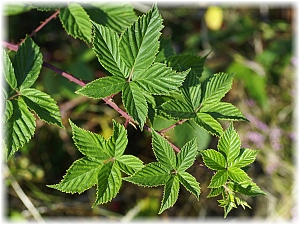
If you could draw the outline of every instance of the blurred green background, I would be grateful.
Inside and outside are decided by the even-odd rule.
[[[246,199],[253,209],[235,209],[230,212],[226,221],[238,219],[258,219],[264,221],[293,221],[299,219],[295,186],[296,158],[296,150],[295,146],[296,134],[293,116],[297,91],[295,85],[298,60],[296,56],[295,24],[296,12],[294,4],[274,5],[264,4],[233,6],[234,5],[181,4],[177,2],[173,5],[157,3],[164,20],[163,37],[170,38],[176,53],[191,53],[203,56],[210,52],[206,62],[203,76],[222,71],[236,73],[232,90],[226,95],[224,101],[234,103],[251,122],[235,122],[234,125],[242,140],[242,146],[262,150],[249,171],[251,178],[269,195]],[[6,216],[9,221],[18,221],[33,220],[32,215],[22,202],[18,193],[18,185],[32,203],[41,220],[72,219],[91,219],[95,221],[102,219],[127,222],[137,218],[143,221],[177,219],[188,219],[195,220],[223,218],[223,208],[219,207],[217,201],[218,197],[207,199],[209,191],[208,186],[211,175],[201,168],[192,166],[189,170],[201,184],[200,201],[182,188],[177,203],[159,216],[158,212],[162,195],[162,188],[143,188],[124,181],[120,192],[112,202],[91,209],[95,196],[95,188],[80,194],[66,194],[49,188],[45,185],[58,183],[71,164],[81,156],[72,141],[68,118],[84,129],[99,133],[107,138],[111,135],[112,119],[122,123],[124,119],[116,112],[102,101],[93,100],[74,94],[79,86],[56,74],[47,68],[43,68],[35,87],[51,95],[59,104],[65,130],[37,121],[36,133],[30,142],[25,146],[4,166]],[[58,18],[48,24],[32,38],[40,47],[45,61],[83,80],[90,81],[103,75],[103,71],[94,54],[88,45],[67,35]],[[16,43],[29,34],[54,12],[42,12],[32,9],[24,12],[21,4],[9,8],[15,10],[16,14],[5,16],[6,41]],[[128,131],[129,143],[125,153],[137,155],[146,163],[154,159],[151,147],[151,136],[147,131],[141,132],[129,126]],[[183,125],[168,134],[175,144],[181,146],[193,137],[188,128]],[[200,149],[215,148],[218,140],[197,127],[197,140]],[[150,9],[150,5],[134,2],[136,13],[140,15]],[[157,129],[166,125],[165,121],[156,120],[154,125]],[[122,103],[118,94],[115,98],[117,105]],[[17,12],[20,7],[22,13]]]

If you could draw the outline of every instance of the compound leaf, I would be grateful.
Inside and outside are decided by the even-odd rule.
[[[193,165],[196,157],[197,151],[197,145],[196,138],[194,138],[183,146],[181,150],[177,155],[177,164],[176,169],[179,171],[184,171]]]
[[[66,8],[61,8],[60,10],[59,17],[62,24],[67,33],[75,38],[79,38],[87,43],[91,43],[91,26],[90,19],[88,15],[84,9],[79,4],[75,3],[69,3]]]
[[[113,162],[108,162],[100,169],[98,173],[97,192],[97,196],[94,205],[95,206],[99,204],[103,204],[108,202],[112,200],[118,193],[120,189],[122,182],[121,172],[120,171],[116,164],[112,163]]]
[[[138,158],[132,155],[123,155],[121,156],[116,158],[115,162],[118,167],[125,173],[129,175],[133,175],[136,172],[140,170],[144,167],[143,162]]]
[[[206,130],[213,135],[219,136],[222,134],[223,130],[223,129],[219,122],[214,119],[211,115],[204,113],[199,112],[198,114],[197,112],[197,117],[194,118],[194,120],[198,125],[202,127]]]
[[[178,198],[179,190],[180,186],[178,177],[176,176],[170,176],[164,187],[164,192],[163,197],[160,208],[159,213],[160,214],[165,210],[173,206],[177,200]]]
[[[57,125],[58,126],[63,128],[59,107],[57,105],[56,101],[47,94],[43,92],[36,89],[31,88],[21,89],[21,94],[23,97],[24,101],[28,107],[36,113],[40,119],[48,123]]]
[[[140,170],[138,171],[134,174],[132,176],[123,178],[125,180],[135,184],[144,186],[149,187],[153,187],[163,185],[165,184],[167,180],[170,176],[170,170],[167,168],[163,167],[160,163],[156,162],[154,162],[148,164]]]
[[[190,174],[184,171],[180,172],[177,175],[180,182],[189,192],[195,195],[198,200],[199,200],[199,196],[201,191],[199,183],[196,181],[195,177],[194,177]]]
[[[212,178],[210,183],[208,187],[211,188],[217,188],[222,186],[223,185],[224,185],[228,178],[228,172],[224,169],[222,170],[220,170],[216,172]]]
[[[91,98],[98,99],[107,97],[113,94],[115,94],[121,91],[126,82],[126,80],[125,79],[118,76],[108,76],[106,77],[100,78],[93,81],[87,84],[87,85],[80,89],[75,92],[78,94],[80,94]]]
[[[95,185],[97,182],[98,172],[100,171],[104,164],[103,163],[99,161],[95,161],[90,158],[85,156],[85,157],[79,159],[74,162],[67,171],[63,178],[63,179],[59,184],[51,185],[47,185],[48,187],[56,189],[63,192],[70,193],[81,193]]]
[[[42,67],[43,59],[42,60],[42,55],[39,48],[29,36],[26,36],[25,41],[20,45],[12,63],[14,70],[17,82],[17,88],[27,88],[33,85],[33,84],[36,80],[37,79],[39,74]]]
[[[131,27],[127,28],[122,35],[119,46],[120,46],[120,51],[122,58],[128,67],[134,71],[143,71],[147,69],[154,61],[159,48],[159,41],[160,31],[163,27],[162,23],[162,19],[157,8],[158,7],[153,7],[149,12],[144,15],[140,17],[133,23]]]
[[[208,150],[201,151],[201,155],[203,156],[203,160],[206,166],[213,170],[222,170],[226,168],[226,160],[223,155],[219,152],[216,152],[218,151],[212,149],[208,149]]]

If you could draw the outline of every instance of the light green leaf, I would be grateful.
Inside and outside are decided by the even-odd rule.
[[[162,104],[159,108],[161,110],[166,114],[175,119],[187,119],[194,118],[196,115],[195,111],[194,113],[192,107],[186,103],[182,101],[175,99],[176,100],[171,100],[166,102]]]
[[[240,155],[228,166],[240,167],[244,167],[254,162],[257,155],[260,151],[258,150],[254,150],[242,148],[240,152]]]
[[[182,171],[178,173],[177,176],[181,184],[191,193],[195,195],[198,200],[199,200],[199,196],[201,191],[200,186],[200,185],[192,175],[186,172]]]
[[[42,60],[42,55],[39,48],[29,36],[26,36],[26,38],[24,42],[20,45],[12,63],[14,68],[15,75],[17,80],[17,88],[26,88],[32,86],[38,77],[39,74],[42,67],[43,59]]]
[[[98,174],[102,167],[103,167],[103,163],[99,161],[95,161],[88,157],[84,157],[75,161],[66,172],[62,180],[59,184],[49,185],[47,185],[48,187],[56,189],[63,192],[75,194],[73,193],[81,193],[95,185],[97,181]]]
[[[194,71],[190,71],[185,80],[182,87],[180,89],[183,96],[187,103],[189,103],[192,107],[194,112],[197,112],[201,103],[201,84],[197,75]]]
[[[155,63],[152,65],[146,70],[145,71],[135,72],[133,74],[132,80],[136,81],[142,89],[143,90],[152,94],[166,94],[173,90],[178,90],[178,87],[181,86],[185,78],[189,71],[189,70],[178,73],[179,72],[173,71],[170,67],[166,67],[166,65],[161,63]]]
[[[241,169],[236,167],[229,167],[228,170],[228,174],[230,179],[238,183],[240,183],[245,181],[249,181],[252,179],[247,175],[248,174]]]
[[[107,159],[113,156],[110,156],[106,146],[106,141],[102,136],[83,129],[78,127],[70,120],[69,121],[69,122],[72,128],[73,139],[75,144],[80,152],[85,155],[90,157],[93,158],[101,160]]]
[[[217,188],[212,188],[208,196],[206,197],[209,198],[214,197],[219,195],[224,191],[224,187],[222,186]]]
[[[213,117],[208,114],[199,112],[198,114],[197,112],[197,117],[194,118],[194,120],[199,126],[204,128],[206,130],[213,135],[219,136],[222,134],[223,130],[223,129],[219,122],[214,119]]]
[[[99,24],[109,27],[113,29],[117,32],[120,33],[122,32],[137,19],[137,17],[134,11],[134,9],[132,5],[124,2],[105,2],[103,3],[95,3],[91,5],[85,5],[85,9],[88,14],[92,20]]]
[[[223,185],[224,185],[228,178],[228,174],[226,170],[224,169],[225,170],[220,170],[216,172],[212,178],[210,183],[208,187],[209,188],[217,188],[222,186]]]
[[[98,24],[92,21],[93,29],[93,49],[97,56],[102,66],[109,72],[113,75],[118,76],[124,78],[128,77],[130,73],[129,68],[127,68],[124,62],[121,58],[119,50],[119,37],[117,33],[107,27]]]
[[[95,206],[99,204],[103,204],[108,202],[112,200],[118,193],[120,189],[122,182],[121,172],[120,171],[118,167],[113,163],[109,162],[102,167],[98,173],[98,180],[97,185],[98,183],[97,190],[97,196],[94,205]]]
[[[228,185],[233,191],[238,192],[245,195],[253,197],[259,195],[268,195],[258,187],[257,184],[252,181],[244,181],[239,183],[229,183]]]
[[[212,76],[208,77],[202,84],[202,99],[201,101],[203,105],[206,104],[213,104],[220,101],[222,97],[224,97],[227,92],[231,89],[232,81],[233,83],[233,78],[232,78],[234,74],[221,73],[217,73]]]
[[[157,7],[153,7],[149,12],[142,16],[138,18],[138,20],[134,22],[132,26],[126,29],[122,35],[119,46],[120,46],[120,51],[122,58],[126,64],[128,68],[133,69],[134,72],[146,70],[154,61],[159,48],[159,41],[160,31],[163,27],[162,23],[162,19],[158,11]]]
[[[125,173],[129,175],[133,175],[136,172],[140,170],[144,167],[143,164],[143,162],[138,158],[132,155],[123,155],[119,157],[114,161],[117,166]]]
[[[231,120],[235,121],[240,120],[248,121],[243,115],[240,110],[233,105],[229,103],[223,102],[217,102],[219,103],[204,105],[200,110],[200,112],[206,113],[212,116],[213,118],[218,119],[227,120]]]
[[[124,126],[118,123],[114,120],[113,121],[113,132],[112,136],[108,139],[107,144],[107,148],[111,156],[116,157],[122,156],[124,152],[128,143],[127,135],[127,131],[124,127]]]
[[[152,130],[152,148],[154,152],[156,158],[159,163],[165,167],[169,169],[176,169],[176,157],[174,151],[170,145],[165,138],[160,135],[153,129]]]
[[[122,100],[125,108],[128,113],[132,117],[134,121],[138,122],[140,128],[142,131],[148,112],[148,108],[147,103],[145,98],[142,94],[141,91],[137,85],[133,82],[127,82],[123,88],[122,95]]]
[[[163,167],[160,163],[156,162],[155,162],[148,164],[143,168],[134,174],[132,176],[123,178],[125,180],[135,184],[144,186],[149,187],[153,187],[157,186],[164,185],[170,176],[170,170],[167,168]]]
[[[57,125],[58,126],[62,128],[64,127],[62,124],[60,112],[59,106],[58,108],[56,101],[47,94],[43,92],[36,89],[30,88],[25,88],[27,89],[22,89],[20,94],[21,94],[24,101],[29,108],[35,112],[40,119],[48,123]]]
[[[233,125],[232,123],[231,123],[227,130],[222,134],[218,143],[218,150],[224,153],[225,156],[228,163],[232,162],[239,154],[240,152],[241,142],[239,137],[236,131],[234,130]]]
[[[6,81],[12,89],[15,89],[17,86],[17,82],[13,66],[9,56],[3,49],[2,51],[2,57],[3,67],[2,71],[3,77],[4,77]]]
[[[162,198],[161,206],[159,211],[159,215],[160,214],[165,210],[173,206],[177,200],[178,198],[179,190],[180,186],[179,184],[179,180],[177,176],[171,176],[166,183],[164,189],[163,200]]]
[[[241,205],[245,211],[245,206],[251,209],[251,206],[244,200],[243,200],[240,198],[236,196],[235,195],[235,200],[237,205]]]
[[[35,123],[35,119],[32,113],[28,109],[25,103],[21,100],[11,100],[12,106],[13,111],[11,116],[8,121],[4,125],[4,141],[6,156],[6,161],[19,149],[25,145],[31,139],[34,134],[36,124]]]
[[[222,170],[226,168],[226,160],[223,155],[219,152],[216,152],[218,151],[212,149],[208,149],[208,150],[201,151],[201,154],[203,158],[203,160],[206,166],[213,170]]]
[[[181,150],[177,155],[177,165],[176,167],[178,171],[184,171],[193,165],[197,154],[197,145],[196,138],[193,138],[193,139],[184,145]]]
[[[77,94],[80,94],[86,96],[90,98],[98,99],[107,97],[113,94],[115,94],[121,91],[126,82],[127,81],[123,78],[116,76],[108,76],[106,77],[100,78],[93,81],[87,84],[87,85],[76,91]]]
[[[89,17],[85,10],[79,4],[75,3],[69,3],[66,8],[61,8],[60,10],[59,17],[62,24],[67,33],[75,38],[79,38],[87,43],[91,43],[91,28],[92,28]]]
[[[228,214],[233,208],[237,208],[235,203],[231,201],[226,201],[226,204],[222,207],[224,207],[224,218],[226,218]]]
[[[5,103],[5,112],[3,116],[3,122],[6,123],[10,118],[13,114],[13,105],[11,101],[12,100],[6,100]]]

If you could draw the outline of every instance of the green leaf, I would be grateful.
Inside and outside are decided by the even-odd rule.
[[[75,3],[69,3],[67,7],[65,8],[61,8],[60,10],[59,17],[62,24],[67,33],[75,38],[79,38],[87,43],[91,43],[91,28],[92,28],[89,17],[85,10],[79,4]]]
[[[62,128],[64,127],[62,124],[60,112],[59,106],[58,108],[56,101],[47,94],[43,92],[36,89],[30,88],[25,88],[27,89],[22,89],[20,93],[22,96],[27,106],[36,113],[39,118],[44,121],[51,124],[54,124]]]
[[[212,149],[208,149],[208,150],[201,151],[201,154],[203,158],[203,160],[206,166],[213,170],[222,170],[226,168],[226,160],[223,155],[219,152],[216,152],[218,151]]]
[[[201,191],[199,183],[196,181],[195,177],[194,177],[190,174],[186,172],[182,171],[180,171],[177,175],[178,178],[181,184],[191,193],[195,195],[198,200],[199,200],[199,196]]]
[[[128,68],[133,69],[134,72],[147,70],[154,61],[156,53],[158,52],[159,46],[159,41],[160,31],[163,27],[162,23],[162,19],[157,8],[158,7],[153,7],[148,13],[138,18],[138,20],[133,23],[133,25],[125,30],[121,37],[120,44],[120,51],[122,58],[126,64]]]
[[[181,150],[177,155],[177,165],[176,167],[178,171],[184,171],[193,165],[196,157],[197,151],[197,145],[196,138],[194,138],[183,146]]]
[[[6,81],[12,89],[15,89],[17,86],[17,81],[15,75],[14,69],[12,63],[8,54],[3,50],[2,51],[3,68],[2,71],[3,77],[4,77]]]
[[[122,156],[124,152],[128,143],[127,135],[127,131],[124,127],[124,126],[118,123],[114,120],[113,121],[113,132],[112,136],[108,139],[107,144],[107,148],[111,156],[116,157]]]
[[[202,127],[206,130],[213,135],[219,136],[223,133],[223,129],[219,122],[214,119],[213,117],[208,114],[199,112],[198,114],[197,112],[197,117],[194,118],[194,120],[198,125]]]
[[[208,187],[211,188],[217,188],[222,186],[223,185],[224,185],[228,178],[228,174],[226,170],[224,169],[222,170],[220,170],[216,172],[212,178],[210,183]]]
[[[209,198],[214,197],[219,195],[224,191],[224,187],[222,186],[217,188],[212,188],[208,196],[206,197]]]
[[[43,59],[42,60],[42,55],[38,46],[33,41],[29,36],[26,36],[26,38],[24,42],[20,45],[12,63],[14,68],[15,75],[17,80],[17,88],[27,88],[31,86],[35,82],[38,77],[39,74],[42,67]]]
[[[144,71],[138,72],[134,72],[132,79],[133,80],[137,82],[142,89],[143,90],[152,94],[166,94],[173,90],[178,90],[178,87],[181,86],[185,78],[189,71],[189,70],[182,72],[179,73],[166,66],[165,64],[159,63],[154,63],[151,67]]]
[[[132,176],[123,178],[125,180],[135,184],[144,186],[149,187],[153,187],[163,185],[165,184],[167,180],[170,176],[170,170],[167,168],[163,167],[160,163],[156,162],[155,162],[148,164],[143,168],[134,174]]]
[[[237,208],[235,203],[230,201],[225,202],[227,203],[224,207],[223,205],[224,209],[224,218],[226,218],[228,214],[233,208]]]
[[[254,150],[242,148],[240,152],[240,155],[230,164],[229,164],[230,166],[239,167],[244,167],[254,162],[256,157],[259,152],[259,150]]]
[[[177,200],[178,198],[179,190],[180,186],[179,184],[179,180],[177,176],[171,176],[166,183],[164,189],[163,200],[162,198],[161,206],[159,211],[159,215],[160,214],[165,210],[173,206]]]
[[[143,164],[143,162],[138,158],[132,155],[123,155],[117,158],[116,157],[115,163],[123,172],[129,175],[133,175],[136,172],[140,170],[144,167]]]
[[[75,194],[73,193],[81,193],[95,185],[97,183],[97,179],[99,171],[100,171],[104,164],[103,163],[99,161],[95,161],[88,157],[84,157],[75,161],[70,167],[67,171],[63,178],[63,180],[58,184],[51,185],[47,185],[48,187],[56,189],[63,192]]]
[[[113,94],[115,94],[121,91],[126,82],[127,81],[123,78],[116,76],[109,76],[101,78],[100,78],[93,81],[87,84],[87,85],[80,89],[75,92],[79,94],[86,96],[90,98],[98,99],[107,97]]]
[[[69,122],[72,128],[73,139],[75,144],[80,152],[85,155],[90,157],[93,158],[101,160],[107,159],[110,157],[106,145],[106,141],[102,136],[83,129],[78,127],[70,120],[69,121]]]
[[[6,123],[10,118],[13,114],[13,102],[12,104],[11,100],[6,100],[5,103],[5,112],[3,116],[3,122]]]
[[[165,138],[160,135],[153,129],[152,130],[152,148],[154,152],[156,158],[159,163],[165,167],[169,169],[176,169],[176,157],[174,151],[170,145]]]
[[[148,111],[147,103],[145,98],[142,94],[141,91],[137,85],[133,82],[127,82],[123,88],[122,95],[122,100],[125,108],[128,113],[132,117],[134,121],[138,122],[139,125],[141,130],[142,130],[147,117]]]
[[[228,185],[233,191],[238,192],[245,195],[253,197],[259,195],[268,195],[260,189],[253,181],[244,181],[239,183],[229,183]]]
[[[236,167],[229,167],[228,170],[228,174],[230,179],[238,183],[240,183],[245,181],[249,181],[252,179],[247,175],[248,174],[241,169]]]
[[[21,100],[11,100],[12,108],[13,111],[12,114],[8,120],[4,125],[4,141],[6,156],[6,161],[19,149],[25,145],[31,139],[34,134],[36,124],[35,123],[35,119],[32,113],[28,109],[25,103]]]
[[[130,73],[129,68],[127,68],[124,62],[121,58],[119,48],[119,37],[117,33],[107,27],[92,22],[93,28],[93,49],[97,56],[102,66],[109,72],[113,75],[118,76],[124,78],[128,77]]]
[[[235,120],[233,121],[241,120],[248,121],[243,115],[240,110],[233,105],[229,103],[223,102],[217,102],[219,103],[204,105],[200,110],[200,112],[206,113],[210,115],[214,118],[216,119],[229,120]]]
[[[166,102],[162,104],[159,108],[161,110],[166,114],[175,119],[187,119],[194,118],[196,115],[195,111],[194,113],[192,107],[186,103],[182,101],[175,99],[176,100],[171,100]]]
[[[232,123],[231,123],[227,130],[222,134],[218,143],[218,150],[224,153],[225,156],[228,163],[232,162],[239,154],[240,152],[241,142],[239,137],[236,131],[234,130],[233,125]]]
[[[98,173],[98,177],[97,196],[94,205],[95,206],[99,204],[103,204],[108,202],[112,200],[118,193],[120,189],[122,182],[121,173],[118,167],[113,163],[109,162],[102,167]]]
[[[158,55],[157,53],[155,61],[158,62],[164,62],[166,59],[175,54],[175,52],[172,46],[171,40],[170,36],[169,38],[164,38],[162,35],[160,38],[160,45]]]
[[[123,2],[106,2],[104,3],[95,3],[91,5],[86,5],[85,9],[88,14],[92,20],[99,24],[109,27],[113,29],[117,32],[120,33],[122,32],[137,19],[133,6],[127,3]]]
[[[222,97],[224,97],[227,92],[231,89],[232,81],[233,83],[233,78],[232,78],[234,74],[221,73],[217,73],[212,76],[208,77],[202,84],[202,101],[201,99],[202,104],[213,104],[220,101]]]

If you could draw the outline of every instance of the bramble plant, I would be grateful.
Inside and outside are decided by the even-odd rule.
[[[6,81],[4,89],[5,111],[3,116],[5,153],[7,161],[33,137],[36,125],[34,114],[47,123],[56,125],[64,129],[59,108],[53,98],[43,92],[31,87],[37,79],[43,65],[83,87],[75,93],[95,99],[102,99],[126,119],[125,124],[120,124],[113,120],[113,133],[107,140],[102,136],[79,127],[69,119],[75,145],[84,156],[73,163],[67,171],[60,183],[47,186],[63,192],[72,193],[81,193],[95,186],[97,191],[93,207],[109,202],[118,194],[123,181],[146,187],[164,186],[163,194],[159,214],[171,207],[176,203],[181,185],[199,200],[201,190],[196,178],[186,170],[194,165],[196,158],[202,158],[205,167],[213,173],[209,186],[211,190],[208,197],[220,196],[219,205],[224,208],[224,217],[238,205],[251,208],[242,196],[266,195],[252,180],[247,174],[248,165],[253,163],[259,151],[241,147],[241,141],[233,125],[233,121],[248,121],[237,107],[221,100],[231,88],[234,74],[222,73],[214,74],[203,80],[201,76],[206,57],[188,54],[179,55],[175,53],[169,41],[162,39],[163,20],[156,5],[144,15],[137,17],[129,4],[113,5],[107,4],[97,5],[81,5],[75,2],[58,8],[29,6],[43,11],[56,10],[49,20],[45,21],[41,26],[45,25],[58,15],[63,26],[68,34],[85,42],[91,46],[107,75],[86,84],[80,80],[43,61],[42,53],[31,37],[27,36],[19,46],[4,42],[4,46],[17,52],[13,59],[3,50],[3,75]],[[217,149],[198,150],[197,143],[195,138],[188,142],[180,149],[165,137],[165,132],[184,123],[197,124],[211,134],[219,138]],[[126,129],[128,124],[137,125],[141,131],[146,130],[152,133],[152,148],[157,161],[146,164],[136,156],[124,154],[128,142]],[[177,121],[174,124],[160,131],[153,128],[153,120],[160,117]],[[124,110],[114,103],[113,96],[121,92]],[[218,120],[229,120],[229,126],[225,131]]]

